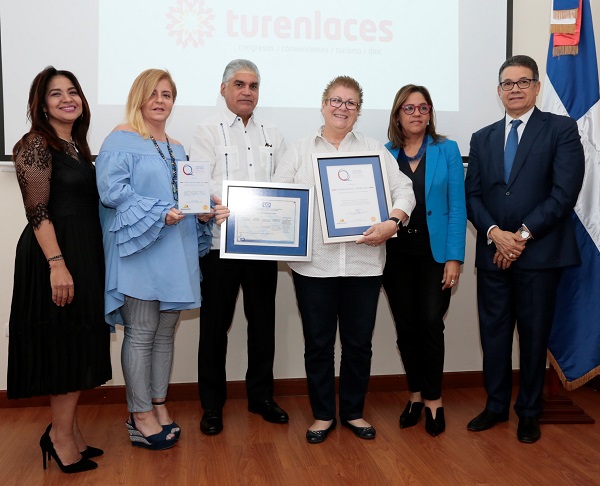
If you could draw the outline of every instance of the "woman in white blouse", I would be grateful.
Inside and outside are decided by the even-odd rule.
[[[372,225],[357,242],[324,244],[319,211],[314,211],[313,253],[311,262],[290,262],[305,340],[305,362],[311,406],[315,420],[306,433],[308,443],[321,443],[336,425],[336,408],[334,362],[334,350],[338,321],[342,351],[339,385],[339,412],[341,423],[362,439],[374,439],[377,431],[362,416],[370,373],[371,357],[371,342],[385,259],[385,241],[396,233],[398,225],[407,221],[415,203],[411,181],[398,170],[397,164],[381,143],[352,130],[361,110],[363,94],[360,85],[352,77],[340,76],[332,80],[325,89],[322,98],[322,110],[324,125],[313,135],[299,141],[291,146],[278,166],[274,179],[279,182],[315,184],[311,154],[330,152],[381,151],[391,190],[393,207],[388,220]]]

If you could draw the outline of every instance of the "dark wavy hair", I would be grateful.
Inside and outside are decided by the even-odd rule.
[[[436,143],[447,138],[436,132],[435,123],[435,111],[431,96],[427,88],[418,85],[408,84],[399,89],[395,97],[390,115],[390,119],[388,129],[388,139],[391,141],[394,148],[403,148],[406,142],[406,138],[398,121],[400,109],[405,103],[407,99],[411,94],[416,92],[422,94],[426,101],[431,107],[429,123],[426,128],[426,134],[431,136],[435,144]]]
[[[57,76],[64,76],[72,82],[82,101],[82,113],[73,124],[71,136],[76,145],[79,152],[87,161],[91,162],[92,158],[90,149],[87,140],[87,135],[90,123],[90,109],[80,84],[74,74],[69,71],[56,69],[52,66],[48,66],[35,77],[31,85],[28,101],[27,117],[31,123],[30,130],[13,146],[13,159],[15,159],[27,136],[34,133],[40,134],[44,139],[47,147],[59,151],[65,151],[64,146],[55,130],[50,123],[45,113],[46,103],[45,101],[50,81]]]

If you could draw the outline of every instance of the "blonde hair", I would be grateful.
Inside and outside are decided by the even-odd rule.
[[[147,128],[141,112],[141,108],[144,103],[149,100],[158,83],[165,78],[170,83],[173,97],[173,102],[175,102],[177,94],[176,86],[169,72],[165,70],[157,69],[149,69],[144,71],[134,80],[129,93],[126,106],[126,120],[131,127],[145,139],[149,138],[150,134]]]
[[[351,89],[356,91],[358,96],[358,113],[359,115],[363,102],[363,92],[362,88],[358,82],[353,78],[349,76],[337,76],[328,83],[325,88],[322,95],[322,102],[325,103],[329,97],[331,92],[334,89],[339,86],[346,88]]]

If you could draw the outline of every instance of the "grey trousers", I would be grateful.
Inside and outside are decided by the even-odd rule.
[[[148,301],[126,296],[121,312],[124,322],[124,337],[121,353],[121,360],[126,386],[126,392],[129,412],[145,412],[153,410],[152,399],[166,397],[172,365],[174,345],[174,335],[175,327],[179,318],[179,312],[159,312],[160,301]]]

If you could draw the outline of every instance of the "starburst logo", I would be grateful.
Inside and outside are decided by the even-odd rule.
[[[167,16],[170,22],[167,26],[167,30],[170,36],[176,37],[176,44],[185,48],[189,46],[192,47],[204,46],[205,38],[211,37],[214,30],[212,23],[214,16],[211,8],[205,8],[205,0],[177,0],[176,5],[169,8]]]

